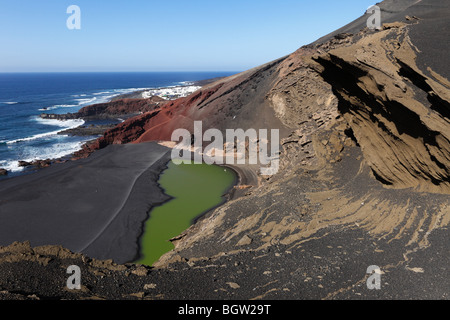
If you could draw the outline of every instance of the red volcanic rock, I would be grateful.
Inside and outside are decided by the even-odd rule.
[[[142,142],[162,140],[170,140],[173,130],[180,128],[188,128],[192,127],[193,120],[185,112],[199,103],[207,99],[223,85],[220,84],[206,91],[201,91],[190,96],[171,101],[160,105],[158,110],[150,111],[127,120],[113,128],[105,132],[103,136],[91,143],[84,145],[82,149],[74,154],[75,159],[87,157],[91,152],[105,147],[110,144],[123,144],[133,142],[137,143]],[[130,111],[133,107],[137,107],[141,104],[141,99],[130,99],[136,101],[129,101],[129,99],[125,99],[108,103],[97,105],[100,108],[106,108],[103,110],[120,110],[119,106],[125,103],[129,104],[133,105],[126,110]],[[87,107],[89,112],[94,109],[95,105]],[[83,107],[79,113],[87,114]],[[112,103],[111,107],[107,106]]]
[[[224,83],[220,83],[207,89],[203,89],[187,97],[178,99],[164,105],[157,117],[153,119],[149,119],[144,127],[145,131],[142,135],[135,140],[135,143],[163,140],[170,141],[173,131],[180,128],[184,128],[192,131],[194,121],[207,119],[210,115],[210,110],[201,111],[203,104],[221,89]]]
[[[18,161],[18,166],[21,167],[26,167],[31,165],[31,164],[30,162],[22,161]]]
[[[77,115],[81,118],[100,115],[117,115],[137,113],[141,113],[145,112],[152,111],[159,106],[159,103],[166,101],[159,97],[153,97],[148,99],[123,99],[105,103],[98,104],[87,106],[83,108],[78,111]]]
[[[159,109],[155,111],[144,113],[144,114],[131,118],[123,122],[112,129],[106,131],[103,136],[99,138],[93,142],[85,144],[82,149],[74,154],[74,159],[85,158],[92,152],[96,150],[101,149],[111,144],[124,144],[135,141],[137,139],[145,132],[144,128],[148,121],[160,113]]]
[[[43,168],[48,167],[51,165],[51,160],[49,159],[45,160],[37,160],[33,162],[33,165],[39,168]]]
[[[282,126],[281,122],[274,116],[273,110],[266,98],[268,88],[272,86],[277,75],[273,72],[274,66],[278,65],[281,60],[277,60],[258,68],[214,82],[186,97],[158,104],[158,106],[146,113],[134,117],[105,132],[103,136],[92,143],[86,144],[83,149],[75,154],[75,158],[85,157],[95,150],[103,148],[111,144],[137,143],[153,141],[170,141],[174,130],[182,128],[193,132],[194,121],[202,121],[205,128],[216,128],[220,130],[235,128],[276,128]],[[127,110],[138,110],[139,100],[130,102],[125,99],[121,102],[134,105]],[[112,106],[104,110],[120,110],[120,105],[114,105],[115,102],[111,102]],[[239,113],[245,115],[238,118]]]
[[[46,119],[57,119],[61,120],[74,119],[99,118],[107,118],[125,116],[153,111],[157,109],[167,101],[157,96],[155,96],[145,99],[123,99],[115,100],[110,102],[91,105],[82,108],[77,113],[57,114],[41,114],[40,117]]]

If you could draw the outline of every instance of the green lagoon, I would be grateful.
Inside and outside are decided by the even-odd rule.
[[[232,170],[215,165],[199,164],[184,164],[176,165],[171,161],[166,169],[160,176],[159,184],[164,190],[166,194],[173,198],[169,201],[151,210],[149,219],[146,221],[143,235],[141,239],[141,259],[135,262],[146,265],[151,265],[155,262],[165,253],[173,249],[173,244],[168,240],[178,235],[191,226],[195,218],[224,202],[223,195],[236,183],[237,179],[236,173]]]

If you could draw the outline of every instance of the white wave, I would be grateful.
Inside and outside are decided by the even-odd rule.
[[[38,109],[40,111],[45,111],[57,109],[62,108],[71,108],[79,106],[77,105],[54,105],[54,106]]]
[[[0,168],[2,168],[8,171],[13,172],[18,172],[23,170],[24,169],[23,167],[19,167],[18,161],[12,160],[11,161],[7,160],[0,160]]]
[[[40,160],[49,159],[57,159],[73,153],[80,150],[85,141],[80,141],[78,142],[70,142],[72,143],[62,142],[53,144],[49,147],[27,148],[26,153],[28,154],[28,158],[23,161],[31,162],[35,160],[42,159]]]
[[[115,89],[114,92],[121,94],[131,93],[137,91],[141,91],[150,89],[148,88],[129,88],[127,89]]]
[[[11,105],[18,104],[18,102],[0,102],[0,103],[8,105]]]
[[[86,94],[73,95],[71,96],[78,99],[74,99],[79,104],[76,106],[84,106],[96,103],[102,103],[109,102],[113,98],[117,96],[134,92],[138,91],[149,90],[149,88],[129,88],[125,89],[111,89],[107,91],[104,91],[93,93],[92,94],[93,97],[89,98]],[[41,112],[46,110],[39,109]],[[46,109],[51,110],[52,107]]]
[[[106,92],[101,92],[93,93],[93,95],[98,96],[96,95],[110,94],[113,92],[109,91],[104,91]]]
[[[32,162],[37,160],[54,159],[58,159],[71,154],[75,152],[80,150],[85,141],[79,141],[81,142],[63,143],[56,143],[48,147],[44,148],[41,147],[37,148],[25,148],[24,153],[24,158],[19,160],[28,162]],[[21,172],[24,168],[19,166],[18,160],[0,160],[0,168],[2,168],[12,172]]]
[[[29,141],[38,139],[54,135],[55,135],[62,130],[58,130],[58,131],[49,132],[40,134],[37,134],[29,137],[16,139],[16,140],[7,141],[6,143],[9,145],[21,142]]]
[[[117,94],[113,94],[113,95],[104,96],[98,99],[97,103],[102,103],[110,101],[113,97],[117,96]]]
[[[181,84],[179,85],[186,86],[190,86],[194,84],[196,82],[188,81],[182,81],[177,83]]]
[[[22,142],[30,141],[43,138],[54,135],[58,134],[61,130],[59,130],[57,131],[50,132],[39,134],[37,134],[29,137],[16,139],[16,140],[7,141],[6,143],[9,145],[17,143]]]
[[[63,127],[67,128],[71,128],[79,126],[84,124],[85,121],[81,119],[58,120],[56,119],[45,119],[38,117],[34,117],[33,120],[42,124],[46,125]]]
[[[90,104],[94,101],[98,99],[95,97],[92,98],[79,99],[75,99],[77,102],[78,100],[78,106]]]
[[[57,126],[62,128],[62,129],[54,131],[37,134],[29,137],[16,139],[15,140],[7,141],[6,144],[10,145],[16,143],[30,141],[56,135],[62,131],[75,128],[84,124],[85,122],[84,120],[78,119],[69,120],[63,121],[51,119],[47,119],[35,118],[36,121],[46,125]]]
[[[56,105],[52,107],[59,108],[66,108],[77,107],[77,105],[69,104],[64,104],[60,105]]]

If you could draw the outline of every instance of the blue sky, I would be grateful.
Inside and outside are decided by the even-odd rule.
[[[89,0],[0,0],[0,72],[48,72],[71,71],[242,71],[282,57],[361,16],[369,6],[375,4],[374,0],[350,0],[346,1],[264,0],[185,0],[161,1],[145,0],[111,1]],[[81,30],[69,30],[65,24],[69,16],[66,12],[69,5],[78,5],[81,10]]]

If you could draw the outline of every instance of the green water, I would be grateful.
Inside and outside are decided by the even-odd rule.
[[[167,169],[161,174],[159,183],[164,190],[166,194],[170,195],[173,199],[154,209],[150,212],[150,217],[145,224],[144,233],[141,239],[141,259],[135,263],[151,265],[160,258],[160,256],[174,248],[173,244],[168,240],[180,234],[191,225],[194,219],[203,213],[219,205],[223,202],[223,196],[236,181],[236,175],[232,170],[213,165],[199,164],[186,164],[176,165],[170,162]]]

